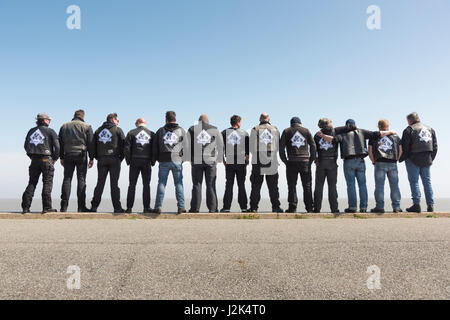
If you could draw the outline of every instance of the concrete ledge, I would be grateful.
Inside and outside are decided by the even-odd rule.
[[[174,213],[164,213],[160,215],[150,214],[138,214],[140,213],[126,214],[98,213],[48,213],[44,215],[37,212],[24,215],[18,212],[0,213],[0,219],[39,219],[43,220],[48,219],[240,219],[244,220],[267,219],[357,219],[390,218],[450,218],[450,212],[422,213],[386,213],[381,215],[369,213],[343,214],[336,216],[331,213],[323,213],[307,214],[299,213],[295,214],[291,213],[259,213],[255,214],[233,213],[187,213],[178,215]]]

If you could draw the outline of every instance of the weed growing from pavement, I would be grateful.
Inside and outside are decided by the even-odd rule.
[[[427,215],[427,218],[436,218],[436,215],[434,214],[429,214],[431,215]]]
[[[260,218],[259,215],[251,214],[250,215],[246,215],[238,216],[238,219],[258,219]]]
[[[368,218],[362,215],[356,214],[355,214],[352,216],[356,219],[366,219]]]

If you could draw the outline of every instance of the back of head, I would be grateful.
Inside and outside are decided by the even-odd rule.
[[[173,111],[167,111],[165,117],[167,123],[175,123],[176,121],[176,113]]]
[[[232,127],[234,127],[238,125],[241,121],[241,117],[237,115],[233,115],[230,120],[230,123]]]
[[[384,119],[380,119],[378,123],[378,127],[380,131],[385,131],[389,130],[389,124],[388,120]]]
[[[348,119],[345,124],[347,126],[356,126],[356,124],[355,120],[351,119]]]
[[[318,127],[322,129],[328,128],[330,126],[331,122],[331,120],[327,118],[321,118],[318,123]]]
[[[209,116],[206,114],[202,114],[201,116],[200,114],[199,121],[199,122],[203,122],[207,124],[209,124]]]
[[[106,122],[112,122],[113,120],[118,118],[118,117],[117,113],[112,113],[108,115],[106,120],[108,121]]]
[[[298,117],[293,117],[290,121],[291,126],[297,125],[301,125],[302,124],[300,118]]]
[[[146,125],[146,120],[143,118],[138,118],[135,123],[136,127],[137,127],[141,126]]]
[[[419,122],[420,122],[420,118],[417,112],[413,112],[407,115],[407,119],[409,124],[413,124]]]
[[[74,117],[74,118],[78,118],[84,120],[85,116],[85,111],[81,109],[76,111],[75,110]]]
[[[270,122],[270,118],[268,114],[269,113],[265,113],[265,112],[261,114],[260,117],[260,122]]]

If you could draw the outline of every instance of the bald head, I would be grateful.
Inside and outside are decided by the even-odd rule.
[[[209,116],[206,114],[202,114],[201,116],[200,114],[199,121],[206,123],[209,123]]]
[[[265,112],[261,114],[260,117],[260,122],[268,122],[270,121],[270,117],[269,117],[268,113]]]
[[[135,125],[137,126],[135,127],[144,126],[146,125],[146,120],[143,118],[138,118],[136,121]]]

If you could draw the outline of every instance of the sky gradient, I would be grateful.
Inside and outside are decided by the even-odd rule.
[[[268,112],[274,125],[281,129],[288,127],[291,116],[301,117],[304,126],[316,133],[318,118],[328,117],[341,126],[347,118],[354,118],[360,127],[375,131],[378,119],[387,118],[400,134],[406,126],[405,115],[416,110],[424,122],[436,130],[439,146],[438,156],[432,169],[432,179],[436,197],[449,197],[447,160],[450,156],[448,126],[450,94],[450,0],[348,1],[252,0],[70,1],[56,0],[24,1],[0,0],[0,107],[5,118],[0,165],[0,198],[18,198],[24,190],[28,176],[28,161],[23,150],[23,141],[38,112],[48,112],[54,119],[51,125],[57,132],[62,124],[72,118],[74,110],[82,108],[87,112],[86,119],[96,129],[110,112],[119,112],[120,125],[126,133],[133,128],[136,117],[145,117],[151,130],[155,131],[164,123],[164,112],[170,109],[177,111],[179,124],[187,129],[203,113],[209,113],[211,123],[223,129],[229,126],[229,117],[234,114],[242,115],[244,130],[257,124],[260,112]],[[81,30],[68,30],[66,26],[66,8],[73,3],[81,7]],[[368,30],[366,8],[374,3],[381,8],[381,30]],[[404,164],[400,164],[400,179],[402,196],[409,199],[410,195]],[[369,197],[373,196],[374,184],[372,166],[367,160]],[[59,198],[62,168],[58,164],[53,197]],[[90,170],[88,177],[88,200],[95,184],[97,170]],[[338,189],[341,197],[346,197],[345,182],[340,168]],[[124,166],[121,179],[122,198],[126,191],[128,172]],[[190,171],[185,169],[186,197],[190,197]],[[223,197],[223,173],[221,169],[218,180],[218,197]],[[281,186],[285,186],[284,167],[280,167]],[[152,187],[158,176],[153,172]],[[286,197],[287,191],[282,187],[282,197]],[[174,195],[170,186],[168,196]]]

